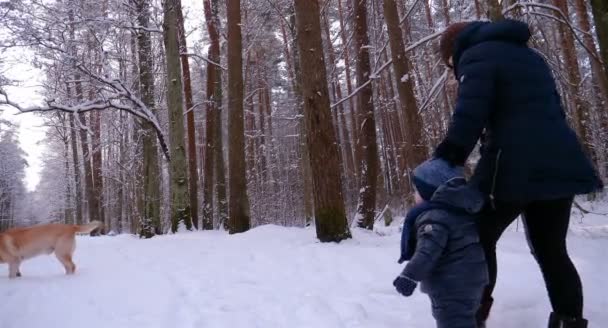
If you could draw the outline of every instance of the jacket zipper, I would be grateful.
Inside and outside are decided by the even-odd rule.
[[[494,171],[492,183],[489,198],[490,196],[491,205],[494,210],[496,209],[495,204],[495,199],[494,195],[496,186],[496,181],[499,168],[499,164],[502,151],[502,149],[499,149],[496,157],[495,164],[495,169]]]

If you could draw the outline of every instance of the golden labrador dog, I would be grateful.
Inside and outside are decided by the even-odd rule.
[[[19,266],[22,261],[43,254],[50,254],[54,252],[57,258],[63,265],[67,274],[74,274],[76,267],[72,260],[72,256],[75,249],[75,237],[76,233],[82,233],[87,234],[101,227],[102,223],[97,220],[87,224],[81,225],[55,224],[46,224],[23,228],[17,228],[8,230],[4,233],[0,233],[0,263],[8,263],[9,267],[9,278],[21,277]]]

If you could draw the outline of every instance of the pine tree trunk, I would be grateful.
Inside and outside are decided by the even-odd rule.
[[[203,168],[204,173],[203,188],[203,219],[202,228],[206,230],[213,230],[213,192],[215,167],[216,167],[214,158],[216,154],[215,147],[215,136],[222,131],[215,131],[217,118],[217,103],[216,84],[218,80],[217,75],[222,73],[216,65],[209,64],[207,68],[206,105],[206,136],[203,148],[205,153]],[[210,0],[204,0],[204,7],[206,23],[211,44],[208,50],[208,58],[214,62],[219,63],[220,59],[219,38],[219,34],[216,28],[214,19],[212,15],[212,10]]]
[[[228,205],[226,192],[226,178],[222,126],[222,100],[223,96],[222,87],[222,69],[218,66],[214,66],[216,73],[214,79],[213,100],[215,104],[216,114],[214,134],[214,148],[215,152],[214,157],[215,160],[216,196],[219,220],[219,224],[226,230],[228,230]],[[221,28],[219,16],[219,0],[212,0],[211,7],[211,20],[215,33],[209,31],[211,44],[209,51],[209,58],[219,63],[221,59],[220,54],[220,30]],[[213,53],[210,52],[213,47]]]
[[[426,159],[427,150],[423,142],[423,138],[422,133],[423,129],[422,118],[418,112],[418,107],[414,91],[414,78],[410,73],[412,65],[404,50],[405,48],[399,22],[396,3],[392,0],[384,0],[384,13],[388,31],[392,62],[396,80],[397,89],[400,105],[400,109],[403,114],[406,134],[406,147],[401,152],[401,156],[405,156],[407,163],[407,167],[411,170]],[[398,172],[402,175],[408,172]]]
[[[448,4],[448,0],[441,0],[442,7],[442,11],[443,15],[446,19],[445,22],[446,26],[449,26],[451,23],[449,13],[450,5]],[[397,13],[396,11],[395,13]]]
[[[321,242],[337,242],[350,237],[344,205],[339,158],[339,150],[337,145],[336,134],[332,123],[327,76],[322,43],[318,0],[295,0],[295,9],[298,47],[302,82],[301,87],[306,125],[307,142],[310,158],[310,165],[312,172],[315,220],[317,236]]]
[[[341,140],[340,144],[342,149],[343,159],[345,171],[345,176],[350,190],[353,187],[352,182],[355,169],[354,159],[350,136],[346,122],[346,118],[344,110],[344,105],[340,103],[334,111],[336,128],[338,131],[342,131],[338,135]],[[325,11],[323,16],[324,22],[324,28],[325,38],[327,41],[330,65],[329,66],[333,71],[333,75],[329,77],[332,82],[332,89],[335,93],[335,97],[336,101],[340,101],[343,96],[338,76],[335,69],[336,61],[334,50],[334,48],[331,42],[331,36],[329,28],[329,23],[327,11]]]
[[[198,230],[198,223],[199,219],[198,210],[198,183],[199,181],[197,164],[196,143],[196,138],[194,110],[189,61],[189,57],[185,54],[188,52],[184,24],[184,20],[181,6],[176,7],[178,30],[178,38],[180,53],[184,92],[184,97],[186,109],[187,131],[188,157],[189,183],[190,208],[193,227]]]
[[[83,208],[81,178],[80,166],[79,161],[78,146],[75,122],[75,114],[69,115],[70,133],[74,173],[75,191],[75,220],[76,224],[83,224]],[[75,39],[74,18],[74,0],[70,0],[68,3],[68,20],[70,24],[69,29],[69,34],[68,51],[72,56],[76,56],[77,50],[74,43]],[[78,75],[74,75],[73,78],[76,82],[73,90],[70,84],[71,83],[66,83],[66,90],[68,99],[72,99],[73,95],[77,99],[82,99],[82,87]],[[71,94],[74,90],[75,95]]]
[[[579,90],[581,83],[581,75],[573,36],[571,32],[565,24],[559,24],[559,31],[561,39],[563,55],[565,61],[566,75],[568,77],[567,86],[568,93],[573,101],[572,114],[574,120],[574,124],[588,155],[593,156],[592,149],[592,137],[589,132],[588,125],[590,116],[589,109],[590,106],[584,100]],[[566,17],[569,17],[569,10],[567,0],[554,0],[554,4],[563,12]]]
[[[177,232],[180,224],[184,224],[187,230],[191,230],[192,224],[188,186],[188,168],[185,143],[183,114],[185,109],[182,94],[182,78],[180,62],[180,52],[177,38],[178,34],[177,25],[178,9],[181,5],[180,0],[165,0],[163,4],[164,19],[163,24],[163,37],[166,54],[167,83],[167,106],[169,113],[169,121],[171,160],[169,169],[171,182],[171,232]]]
[[[604,0],[591,0],[591,6],[593,14],[595,24],[595,28],[598,38],[601,55],[602,60],[604,65],[604,73],[608,80],[608,1]]]
[[[266,149],[266,108],[264,95],[264,91],[266,87],[265,82],[262,76],[261,71],[263,65],[261,61],[264,57],[264,53],[260,53],[259,47],[255,52],[255,61],[257,82],[251,81],[257,89],[258,103],[258,113],[260,132],[259,137],[257,139],[259,144],[256,150],[258,155],[257,157],[259,168],[258,172],[261,178],[260,180],[262,188],[264,188],[267,180],[267,161],[265,149]]]
[[[101,174],[97,156],[100,145],[100,131],[98,131],[98,113],[92,111],[89,115],[89,125],[87,129],[89,133],[90,148],[87,147],[90,152],[89,160],[91,172],[91,196],[89,206],[90,220],[103,222],[102,212],[100,210],[100,193],[97,188],[99,184],[98,180]],[[90,33],[87,37],[86,48],[87,53],[86,56],[91,59],[90,64],[95,72],[99,72],[100,54],[94,43],[92,35]],[[87,95],[89,101],[95,99],[97,90],[94,85],[87,85]]]
[[[375,216],[378,163],[378,155],[376,135],[376,127],[374,115],[374,111],[373,92],[371,82],[367,86],[362,88],[358,95],[359,106],[358,115],[361,126],[361,132],[358,140],[359,144],[358,148],[362,153],[360,164],[361,174],[360,189],[357,213],[357,226],[372,230]],[[369,43],[367,23],[367,0],[354,1],[355,33],[355,47],[358,51],[357,60],[357,87],[360,88],[369,80],[371,72],[369,52]]]
[[[603,110],[608,100],[608,76],[604,74],[602,65],[599,59],[600,57],[596,50],[596,45],[592,33],[591,24],[585,0],[576,0],[575,5],[576,13],[579,20],[579,24],[582,30],[588,33],[583,33],[583,39],[586,47],[591,53],[586,52],[590,61],[592,77],[593,89],[595,96],[594,104],[596,109],[593,113],[593,118],[589,118],[589,132],[594,138],[594,152],[596,156],[596,161],[600,174],[605,173],[605,168],[601,163],[606,161],[605,145],[601,141],[603,137],[601,131],[608,129],[608,120],[607,111]],[[600,122],[594,125],[592,124],[595,119]],[[594,132],[592,126],[597,127]]]
[[[71,197],[72,194],[71,189],[70,168],[69,163],[69,141],[68,132],[64,125],[62,129],[62,136],[64,147],[64,158],[65,180],[66,187],[65,194],[65,203],[64,207],[65,223],[68,224],[75,224],[74,220]],[[64,118],[62,118],[62,123],[64,123]]]
[[[88,215],[88,221],[99,220],[98,215],[98,211],[96,215],[93,182],[93,177],[91,165],[91,158],[87,130],[84,128],[87,124],[85,113],[79,113],[79,120],[82,125],[79,131],[81,141],[80,144],[82,149],[83,163],[85,174],[85,192],[87,201]],[[80,82],[76,82],[76,89],[77,95],[82,93],[82,87],[79,87]],[[78,81],[80,78],[77,74],[74,78]]]
[[[94,211],[96,218],[91,220],[98,220],[105,223],[105,219],[103,207],[103,187],[102,164],[101,134],[101,116],[99,111],[94,111],[92,114],[92,128],[93,132],[92,145],[92,165],[93,183]],[[108,228],[107,223],[105,228]]]
[[[297,114],[303,118],[298,121],[297,131],[299,132],[298,143],[301,154],[299,160],[302,177],[303,190],[304,222],[305,226],[310,226],[312,222],[314,208],[312,190],[312,181],[309,152],[307,142],[307,137],[304,116],[304,105],[302,93],[302,74],[300,66],[300,57],[297,42],[297,38],[295,9],[292,5],[290,9],[290,31],[292,38],[291,46],[293,54],[292,60],[293,66],[293,78],[292,83],[294,91]]]
[[[157,234],[162,234],[160,211],[160,206],[162,199],[160,186],[161,182],[161,174],[158,156],[157,142],[154,129],[149,122],[143,122],[144,132],[142,140],[143,146],[143,180],[142,211],[139,221],[139,236],[145,238],[150,238]],[[153,66],[153,53],[150,32],[143,29],[138,29],[137,34],[139,78],[139,83],[142,100],[151,112],[156,116],[157,110],[154,98],[155,94]],[[143,27],[148,27],[150,23],[150,0],[134,0],[137,10],[137,20],[139,25]],[[133,228],[132,232],[136,232]]]
[[[592,70],[593,78],[598,87],[597,89],[604,101],[608,100],[608,76],[604,74],[601,62],[594,57],[600,58],[599,54],[596,51],[596,46],[595,41],[592,35],[591,23],[587,9],[587,5],[585,0],[575,0],[575,7],[580,26],[583,31],[588,32],[583,34],[583,38],[586,48],[592,51],[594,53],[588,55]]]
[[[257,154],[255,153],[256,145],[255,139],[253,135],[256,130],[255,113],[254,101],[248,101],[245,117],[245,132],[250,135],[246,138],[247,143],[246,150],[247,163],[246,161],[247,175],[250,181],[254,181],[257,174],[256,161]],[[248,81],[252,80],[252,75],[253,75],[251,67],[253,66],[250,52],[249,52],[246,60],[247,64],[245,68],[245,80]],[[248,82],[245,89],[246,94],[252,94]],[[229,113],[228,119],[230,119],[230,111]]]
[[[74,116],[70,114],[70,128],[71,132],[70,136],[72,152],[73,165],[74,171],[75,193],[75,224],[83,224],[82,195],[81,176],[79,160],[78,152],[76,135],[76,131],[74,123]]]
[[[219,219],[219,225],[223,227],[223,229],[228,230],[228,203],[226,197],[226,180],[225,165],[223,147],[223,139],[221,125],[222,127],[221,112],[221,92],[221,81],[219,76],[216,85],[216,93],[219,97],[217,103],[217,111],[215,123],[214,148],[215,152],[214,156],[215,158],[216,196]]]
[[[74,171],[75,193],[75,224],[83,224],[82,209],[82,194],[81,179],[79,159],[77,144],[76,127],[75,129],[74,115],[69,115],[70,135],[71,146],[72,152],[72,158]]]
[[[349,98],[350,119],[351,131],[352,136],[351,143],[354,147],[353,152],[354,161],[356,166],[354,172],[354,179],[356,183],[359,183],[359,177],[361,152],[359,148],[360,126],[357,116],[357,105],[355,102],[354,97]],[[351,74],[350,61],[349,46],[342,2],[343,0],[338,0],[338,10],[342,44],[344,53],[344,59],[346,83],[347,91],[348,95],[351,95],[353,91]]]
[[[120,162],[119,184],[117,192],[117,206],[116,213],[117,221],[116,223],[117,233],[121,234],[124,230],[125,210],[124,212],[125,196],[125,191],[127,182],[126,177],[126,173],[123,168],[126,162],[126,141],[125,143],[126,136],[125,131],[128,131],[128,126],[125,121],[125,116],[123,112],[120,113],[121,127],[121,132],[119,135],[120,140],[119,143],[119,164]],[[137,66],[134,64],[135,68]]]
[[[500,0],[487,0],[487,3],[489,11],[489,17],[492,21],[496,21],[504,19],[504,15],[503,17],[501,2],[498,1]]]
[[[219,219],[219,226],[228,231],[228,202],[226,199],[226,171],[224,163],[224,146],[222,130],[222,68],[214,64],[213,68],[215,72],[213,83],[213,100],[215,107],[215,122],[213,139],[215,152],[214,157],[214,161],[215,165],[214,169],[216,182],[215,183],[215,189],[217,204],[217,211]],[[208,4],[209,0],[205,0],[205,17],[209,31],[209,37],[211,44],[209,48],[209,59],[219,64],[221,59],[220,54],[220,32],[219,5],[218,0],[213,0]],[[211,90],[207,90],[208,95]]]
[[[229,170],[229,219],[228,224],[230,233],[238,233],[247,231],[250,227],[250,216],[249,201],[247,191],[244,134],[243,85],[242,58],[241,16],[240,7],[240,0],[227,0],[227,13],[228,31],[227,35],[228,43],[228,102],[229,116],[228,122],[229,142],[229,152],[228,156]]]
[[[88,210],[88,221],[99,220],[98,216],[99,212],[96,210],[93,183],[93,179],[91,159],[88,139],[86,113],[78,113],[80,145],[82,152],[84,170],[85,174],[84,179],[86,205]],[[78,101],[82,102],[84,99],[84,92],[80,74],[74,74],[75,86],[75,96]],[[72,41],[74,38],[74,31],[72,27],[70,31]],[[73,16],[69,16],[69,20],[73,20]],[[76,53],[74,48],[73,56]],[[74,13],[70,10],[71,15]]]

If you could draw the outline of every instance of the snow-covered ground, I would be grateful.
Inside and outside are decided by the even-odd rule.
[[[193,232],[142,240],[126,235],[111,237],[79,237],[75,258],[78,273],[74,276],[65,276],[61,265],[53,257],[45,256],[26,261],[22,267],[23,278],[8,281],[6,264],[0,265],[0,327],[5,328],[140,328],[165,327],[169,328],[260,327],[318,328],[361,327],[435,327],[426,295],[416,292],[412,298],[404,298],[393,291],[392,280],[402,270],[398,263],[399,233],[380,236],[376,233],[355,231],[353,239],[338,245],[317,243],[313,230],[272,226],[261,226],[245,234],[230,236],[221,232]],[[527,248],[523,232],[514,225],[499,243],[499,280],[494,311],[488,326],[494,328],[543,328],[550,309],[539,270]],[[585,289],[585,312],[592,328],[608,328],[608,232],[608,217],[588,214],[579,224],[579,216],[575,212],[569,244],[571,253],[581,273]],[[608,206],[592,208],[599,212],[608,210]]]

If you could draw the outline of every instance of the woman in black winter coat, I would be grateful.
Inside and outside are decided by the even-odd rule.
[[[550,69],[540,55],[526,45],[531,35],[526,23],[510,20],[505,20],[494,23],[483,22],[457,23],[448,27],[441,40],[441,54],[447,65],[452,66],[459,85],[457,103],[447,135],[435,151],[435,156],[454,165],[463,165],[477,143],[481,139],[481,158],[470,181],[488,196],[488,204],[479,223],[481,241],[486,253],[490,278],[478,315],[478,325],[483,327],[490,311],[497,272],[495,247],[498,240],[506,228],[521,214],[525,225],[530,247],[542,271],[553,309],[548,327],[587,327],[583,316],[583,298],[580,278],[567,252],[566,239],[573,197],[578,194],[590,193],[602,188],[602,184],[573,131],[569,126]]]

